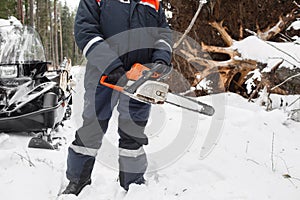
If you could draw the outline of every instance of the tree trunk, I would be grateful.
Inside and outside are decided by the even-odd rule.
[[[23,0],[18,0],[18,16],[21,22],[24,24],[24,20],[23,5]]]
[[[50,61],[51,59],[53,66],[55,61],[54,44],[54,36],[53,31],[54,27],[53,24],[52,11],[53,11],[51,2],[49,2],[48,5],[48,16],[50,20],[50,38],[49,36],[50,42],[50,43],[49,51]]]
[[[63,43],[62,39],[63,41],[62,32],[62,24],[61,11],[61,7],[60,5],[59,14],[59,28],[60,32],[59,30],[60,36],[60,62],[64,61],[63,60],[63,55],[64,57],[63,52]]]
[[[57,65],[59,61],[58,48],[58,32],[57,17],[57,0],[54,0],[54,23],[53,21],[54,29],[54,49],[55,53],[53,54],[55,54],[54,65]]]
[[[29,5],[30,3],[29,10],[30,14],[29,15],[29,25],[33,27],[34,27],[34,0],[28,0],[30,1]]]
[[[27,25],[29,21],[29,5],[28,0],[24,0],[24,5],[25,9],[24,12],[24,20]]]

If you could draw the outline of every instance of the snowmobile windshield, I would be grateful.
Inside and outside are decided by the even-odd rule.
[[[0,66],[9,66],[17,64],[27,63],[44,62],[46,61],[45,56],[44,49],[40,38],[38,33],[32,27],[24,26],[7,26],[3,27],[0,27]],[[14,67],[9,67],[12,68]]]

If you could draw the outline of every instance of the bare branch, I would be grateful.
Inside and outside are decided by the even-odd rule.
[[[294,4],[299,8],[300,8],[300,4],[299,4],[295,1],[293,1]]]
[[[258,165],[259,165],[261,164],[256,161],[252,159],[247,159],[247,161],[250,161]]]
[[[298,59],[291,55],[279,48],[269,42],[265,41],[265,43],[266,43],[279,51],[285,54],[294,60],[298,63],[300,63],[300,61]]]
[[[297,74],[292,76],[288,78],[281,83],[277,85],[272,88],[271,87],[271,91],[279,87],[284,84],[288,81],[296,77],[300,76],[300,73]]]
[[[262,31],[258,29],[257,34],[259,38],[266,41],[273,37],[274,36],[278,34],[284,30],[290,22],[294,21],[298,16],[299,18],[299,13],[295,11],[297,10],[295,9],[294,8],[291,12],[284,16],[280,16],[279,19],[279,21],[273,27],[269,27],[264,31]]]
[[[283,161],[284,164],[288,174],[290,173],[289,170],[289,169],[286,162],[281,156],[276,156],[279,158]]]
[[[190,43],[189,44],[188,40],[185,40],[184,43],[187,47],[189,51],[190,52],[196,56],[198,51],[197,50],[197,49],[192,47]]]
[[[199,4],[198,9],[195,14],[190,24],[186,30],[185,31],[185,32],[179,40],[174,44],[173,48],[175,49],[179,46],[190,31],[192,28],[195,22],[198,17],[203,6],[206,2],[207,1],[199,1]]]
[[[255,95],[257,95],[259,91],[262,87],[262,85],[263,87],[262,82],[260,82],[255,90],[256,91],[253,91],[248,100],[249,103],[252,99],[253,99]]]
[[[299,97],[291,103],[288,107],[290,107],[294,104],[299,100],[300,100],[300,97]]]
[[[33,167],[31,166],[36,167],[34,163],[31,161],[29,156],[27,152],[26,153],[28,158],[27,158],[22,155],[18,153],[14,152],[15,154],[21,157],[21,159],[22,159],[26,160],[29,164],[30,167]]]
[[[275,171],[274,160],[274,146],[275,134],[273,131],[272,142],[272,148],[271,157],[272,169],[273,173]]]
[[[293,65],[295,64],[289,61],[284,58],[280,57],[269,57],[269,59],[281,59],[281,60],[286,62],[292,65]]]
[[[228,46],[232,46],[234,40],[231,37],[227,32],[223,26],[223,21],[222,21],[218,23],[217,22],[213,22],[209,23],[212,27],[216,29],[221,35],[221,36],[224,41]]]
[[[246,28],[246,29],[244,30],[252,35],[257,36],[257,33],[251,30]]]
[[[240,56],[240,54],[236,51],[229,48],[214,46],[209,46],[205,44],[203,42],[201,43],[202,49],[203,51],[217,53],[221,53],[228,54],[232,60],[235,56]]]

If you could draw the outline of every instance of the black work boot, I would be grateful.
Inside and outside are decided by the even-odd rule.
[[[90,185],[91,183],[91,179],[89,179],[85,181],[80,181],[79,183],[71,182],[69,182],[68,186],[66,188],[62,193],[63,194],[73,194],[77,196],[86,185]]]
[[[145,184],[146,181],[143,176],[143,173],[132,173],[124,172],[120,171],[119,174],[119,178],[121,187],[123,187],[127,192],[129,189],[129,185],[132,184],[136,184],[140,185]]]

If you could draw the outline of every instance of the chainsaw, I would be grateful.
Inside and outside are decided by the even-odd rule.
[[[213,107],[201,102],[179,94],[169,93],[169,85],[161,81],[167,76],[170,71],[163,74],[156,73],[161,66],[162,65],[157,65],[151,69],[141,64],[137,63],[132,66],[132,68],[126,74],[127,79],[129,80],[127,84],[123,87],[105,82],[108,76],[102,76],[100,80],[100,84],[122,93],[138,101],[150,104],[162,104],[167,103],[190,111],[200,113],[205,115],[212,116],[215,111]]]

